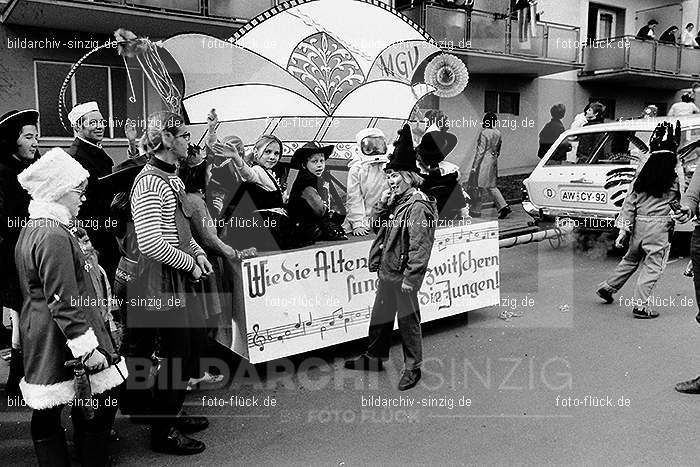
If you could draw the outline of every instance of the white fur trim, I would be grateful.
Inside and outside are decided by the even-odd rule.
[[[92,328],[88,328],[86,332],[75,338],[67,340],[67,344],[75,358],[78,358],[95,349],[100,345]]]
[[[19,384],[22,395],[27,405],[33,409],[39,410],[54,407],[68,403],[73,400],[75,393],[73,380],[70,380],[57,383],[44,385],[38,384],[27,383],[23,376]]]
[[[70,380],[47,385],[27,383],[23,377],[19,384],[23,397],[26,403],[30,408],[40,410],[67,404],[73,400],[75,396],[74,380]],[[91,385],[92,394],[100,394],[121,384],[129,374],[125,362],[123,358],[117,365],[113,365],[98,373],[89,376]]]
[[[79,104],[72,108],[68,115],[68,119],[73,127],[75,126],[78,120],[83,116],[90,112],[95,111],[100,111],[97,103],[93,101],[84,103]]]
[[[67,207],[61,204],[53,202],[43,201],[31,200],[28,209],[30,219],[34,219],[45,218],[57,221],[58,222],[67,226],[72,222],[72,217]]]
[[[61,148],[54,147],[18,175],[17,179],[22,187],[31,195],[32,199],[42,201],[55,201],[59,199],[71,190],[79,186],[89,177],[89,173],[73,158]]]

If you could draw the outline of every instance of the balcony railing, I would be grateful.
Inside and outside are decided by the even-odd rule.
[[[448,8],[426,3],[400,12],[424,28],[437,42],[440,47],[457,51],[475,51],[524,57],[524,58],[547,59],[575,64],[579,62],[579,43],[580,27],[539,21],[535,23],[536,35],[523,42],[519,41],[519,24],[517,20],[503,14],[476,10]]]
[[[76,3],[93,4],[97,3],[143,9],[194,15],[219,19],[226,19],[249,20],[275,5],[275,0],[150,0],[72,0]]]
[[[583,74],[589,74],[628,70],[647,72],[652,72],[689,78],[700,76],[700,49],[696,49],[669,44],[661,43],[651,40],[640,40],[632,36],[623,36],[598,40],[586,45],[584,49],[585,64],[583,70]]]

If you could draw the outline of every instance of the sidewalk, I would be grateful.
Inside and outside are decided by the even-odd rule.
[[[499,239],[511,237],[517,235],[538,231],[538,227],[534,225],[534,219],[522,209],[522,204],[509,204],[513,212],[505,219],[498,219],[498,214],[495,207],[485,207],[489,204],[482,206],[482,216],[477,218],[472,218],[472,222],[477,223],[487,221],[497,220],[499,225]]]

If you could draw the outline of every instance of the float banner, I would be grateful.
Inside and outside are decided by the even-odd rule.
[[[377,274],[368,271],[368,254],[372,240],[332,243],[315,248],[264,256],[243,261],[240,276],[244,308],[245,323],[233,323],[241,331],[233,333],[232,349],[254,364],[366,337],[378,283]],[[499,272],[498,223],[489,222],[438,229],[427,272],[418,295],[423,323],[472,310],[499,304]],[[248,335],[243,338],[243,327]]]

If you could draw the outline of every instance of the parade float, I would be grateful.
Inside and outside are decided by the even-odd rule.
[[[379,128],[390,138],[412,116],[422,120],[421,99],[430,94],[448,98],[463,92],[469,77],[462,60],[443,52],[420,27],[385,4],[375,0],[291,0],[266,11],[235,32],[232,37],[223,39],[200,34],[183,34],[155,43],[121,30],[116,37],[124,59],[136,60],[168,109],[185,115],[195,143],[205,138],[207,113],[215,107],[219,118],[218,135],[236,134],[249,144],[265,133],[274,135],[284,142],[283,155],[288,156],[307,141],[316,140],[336,147],[328,162],[332,181],[343,195],[347,164],[355,151],[357,131],[369,127]],[[231,327],[220,333],[225,344],[254,364],[366,337],[378,279],[366,266],[371,237],[357,237],[346,241],[320,244],[299,250],[269,253],[242,262],[237,273]],[[438,227],[428,272],[419,294],[423,323],[499,303],[498,225],[496,221],[476,223],[464,220]]]

